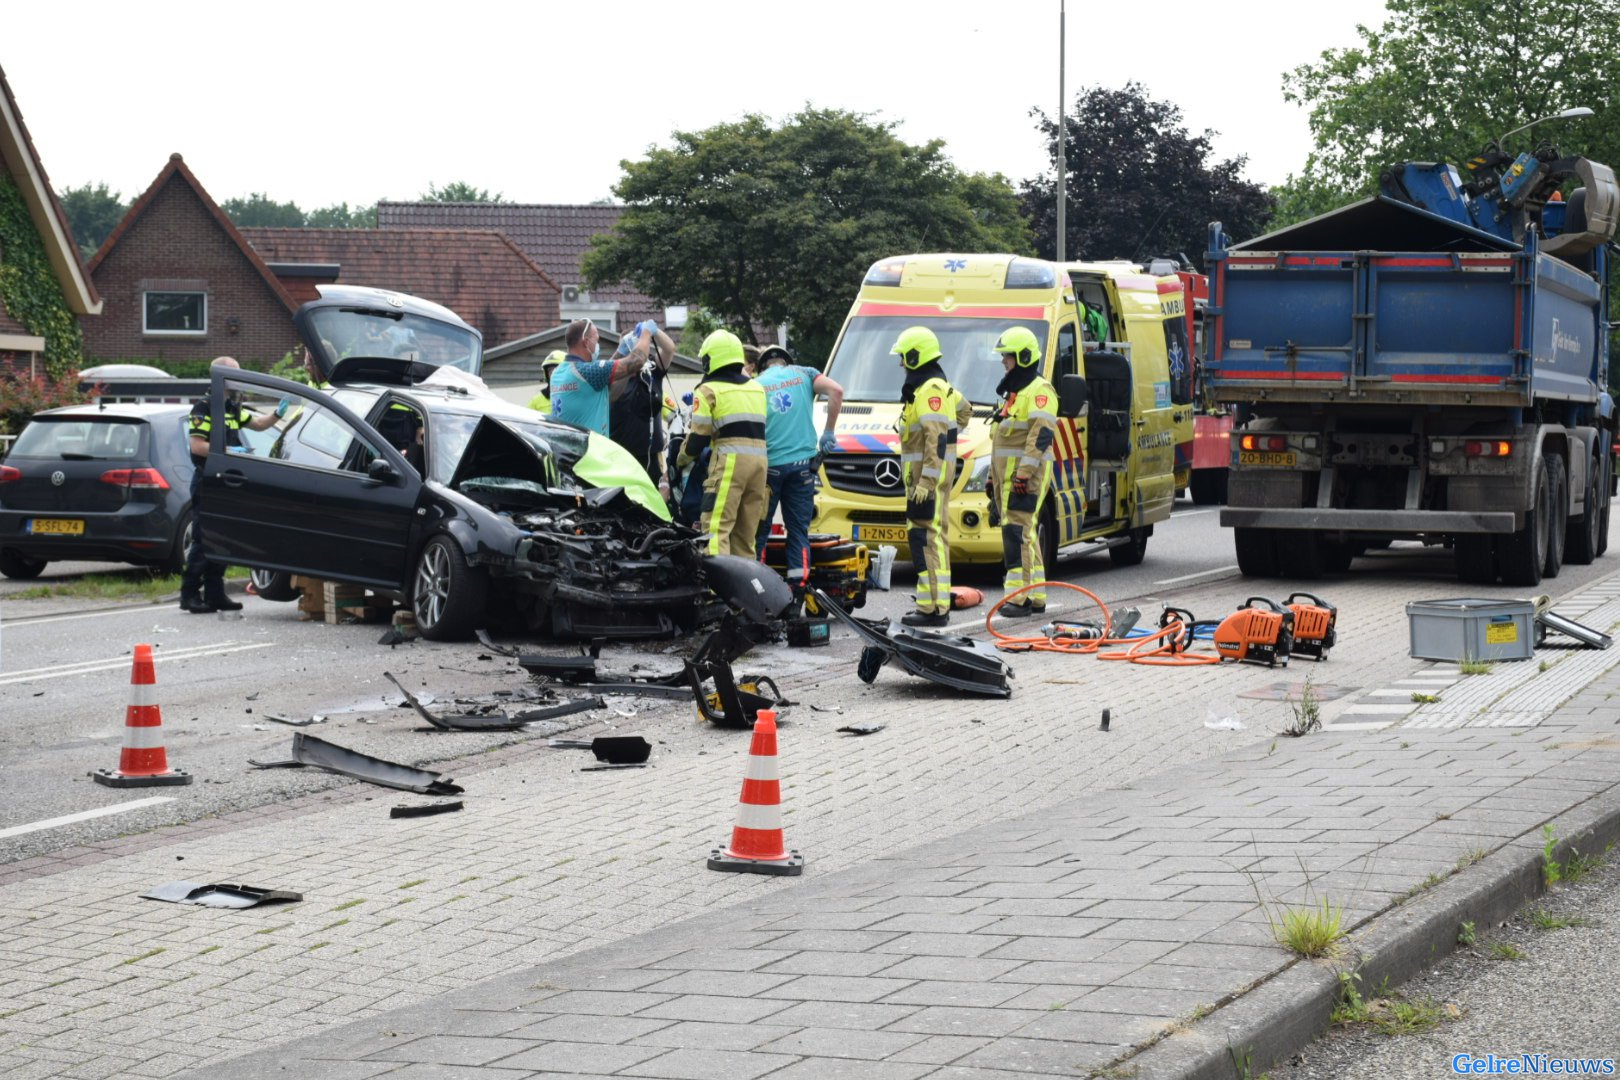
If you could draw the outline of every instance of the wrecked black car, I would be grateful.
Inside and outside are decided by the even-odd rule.
[[[246,370],[213,370],[213,439],[197,506],[209,558],[256,568],[266,599],[292,600],[291,574],[355,584],[410,603],[424,637],[457,640],[498,620],[564,637],[668,638],[698,629],[709,597],[696,533],[675,524],[655,487],[629,453],[604,437],[536,414],[495,396],[460,363],[425,361],[420,350],[397,356],[325,355],[326,390]],[[398,332],[344,326],[331,312],[365,323],[388,319],[386,308],[360,307],[351,313],[327,303],[315,349],[339,333],[351,342],[398,341]],[[263,432],[242,431],[233,446],[223,419],[227,404],[278,420]],[[459,331],[476,370],[476,330],[439,319],[433,330],[440,356],[458,353],[450,339]],[[413,339],[425,334],[418,314]]]

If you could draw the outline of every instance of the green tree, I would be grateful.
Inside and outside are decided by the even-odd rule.
[[[888,254],[933,250],[1029,252],[1029,237],[1010,184],[1000,175],[964,174],[948,160],[938,139],[916,147],[894,136],[893,126],[849,111],[807,108],[776,126],[758,114],[696,132],[674,132],[671,148],[653,148],[645,160],[624,162],[615,194],[627,208],[612,232],[594,238],[582,269],[593,287],[625,281],[665,303],[693,304],[754,342],[756,326],[788,324],[801,358],[810,363],[826,356],[868,266]]]
[[[220,207],[235,225],[245,227],[301,227],[305,225],[305,213],[293,202],[279,203],[265,194],[256,192],[246,197],[238,197],[225,200]]]
[[[1279,188],[1279,224],[1292,223],[1375,191],[1380,170],[1408,160],[1459,162],[1515,127],[1573,106],[1590,106],[1597,114],[1591,119],[1548,124],[1510,139],[1509,153],[1532,148],[1541,140],[1553,141],[1564,151],[1620,167],[1620,90],[1616,78],[1616,57],[1620,55],[1620,0],[1592,0],[1579,4],[1549,0],[1388,0],[1388,17],[1381,27],[1357,26],[1360,44],[1325,51],[1317,62],[1302,65],[1283,77],[1284,96],[1308,109],[1314,147],[1302,171]]]
[[[486,189],[479,188],[462,181],[455,181],[441,186],[430,183],[428,191],[419,197],[424,201],[491,203],[501,203],[505,201],[501,193],[492,193]]]
[[[1171,102],[1152,99],[1143,85],[1131,81],[1118,90],[1096,86],[1078,93],[1073,111],[1064,116],[1068,173],[1065,228],[1068,259],[1143,259],[1159,254],[1183,254],[1200,261],[1207,246],[1208,223],[1220,219],[1233,236],[1257,233],[1272,214],[1272,199],[1261,186],[1243,179],[1246,157],[1214,161],[1212,130],[1194,136],[1184,125],[1181,109]],[[1031,111],[1046,142],[1054,172],[1024,181],[1020,192],[1024,212],[1034,225],[1037,247],[1044,257],[1055,257],[1057,123],[1038,108]]]
[[[57,194],[81,254],[86,260],[96,251],[122,218],[128,207],[117,192],[110,191],[105,183],[86,183],[79,187],[65,189]]]
[[[346,201],[317,209],[308,213],[305,223],[308,227],[319,228],[377,228],[377,211],[376,204],[355,206],[352,209]]]

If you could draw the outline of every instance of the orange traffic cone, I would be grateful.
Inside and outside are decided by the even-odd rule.
[[[126,714],[126,735],[117,770],[98,769],[91,774],[96,782],[113,787],[174,786],[191,784],[193,777],[182,770],[169,770],[161,734],[161,711],[155,700],[155,676],[151,645],[135,645],[130,702]]]
[[[713,849],[706,865],[712,870],[786,876],[796,876],[802,873],[804,861],[799,852],[786,850],[781,818],[776,736],[776,711],[762,708],[758,713],[730,847]]]

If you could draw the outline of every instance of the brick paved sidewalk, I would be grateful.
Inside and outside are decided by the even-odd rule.
[[[625,1076],[694,1080],[848,1078],[986,1080],[1031,1074],[1082,1075],[1137,1054],[1143,1075],[1169,1075],[1153,1055],[1183,1038],[1210,1043],[1229,1005],[1297,965],[1271,938],[1264,907],[1329,900],[1353,927],[1383,926],[1390,911],[1453,874],[1484,874],[1536,838],[1543,823],[1571,811],[1620,817],[1620,649],[1596,675],[1578,665],[1533,726],[1411,726],[1279,740],[1154,775],[1126,788],[1068,800],[1040,814],[980,828],[794,885],[778,883],[742,904],[190,1074],[196,1077],[425,1080],[430,1077]]]

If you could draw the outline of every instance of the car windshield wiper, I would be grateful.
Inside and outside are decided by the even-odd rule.
[[[60,456],[62,460],[75,461],[84,461],[95,460],[95,456],[87,453],[71,452],[62,452]]]

